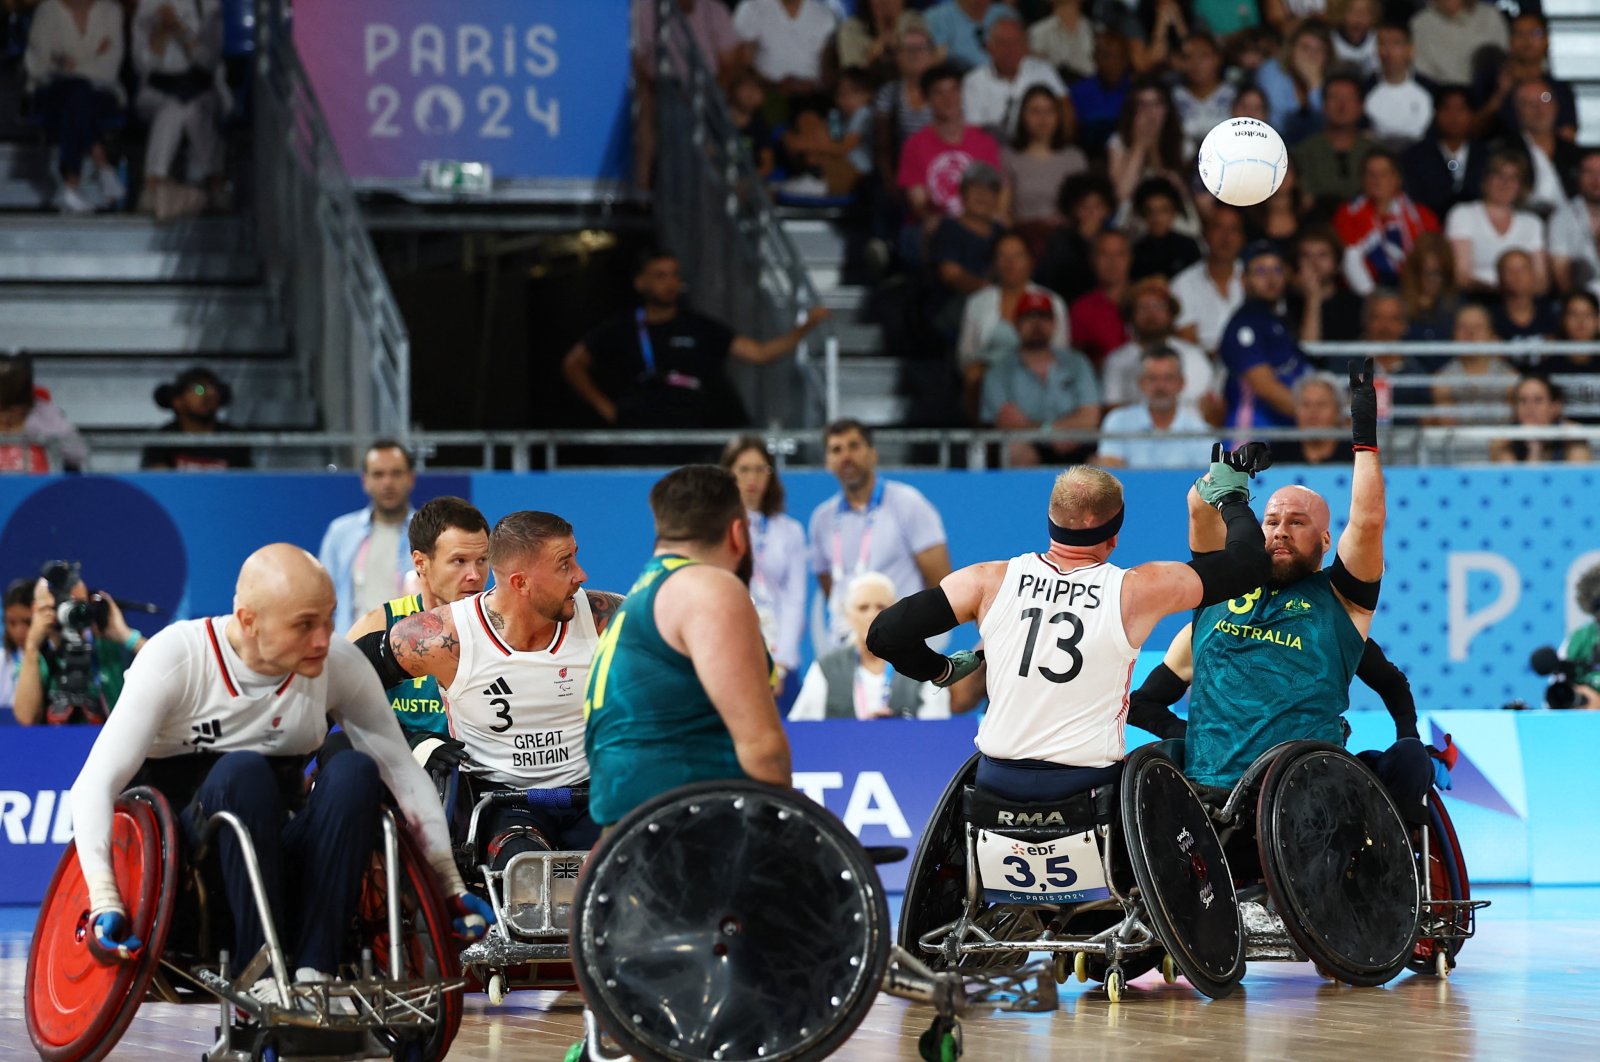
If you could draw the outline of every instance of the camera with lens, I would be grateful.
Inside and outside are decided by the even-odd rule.
[[[81,563],[72,561],[50,561],[41,568],[41,576],[55,601],[61,633],[61,643],[55,665],[56,679],[50,691],[46,717],[51,724],[78,722],[103,723],[109,712],[97,678],[92,640],[93,632],[102,632],[109,617],[109,606],[102,595],[94,595],[87,601],[74,600],[72,593],[81,583]]]
[[[1560,658],[1555,648],[1551,646],[1542,646],[1533,651],[1529,661],[1531,669],[1536,673],[1548,677],[1549,681],[1545,693],[1545,702],[1551,709],[1570,709],[1577,705],[1579,698],[1575,686],[1580,669],[1576,663]]]

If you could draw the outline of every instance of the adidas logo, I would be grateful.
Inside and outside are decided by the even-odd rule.
[[[220,739],[222,732],[221,723],[217,720],[209,720],[202,723],[190,726],[194,736],[186,743],[196,748],[213,744]]]
[[[505,679],[501,676],[492,684],[482,691],[483,695],[491,697],[496,696],[507,696],[511,695],[512,691]]]

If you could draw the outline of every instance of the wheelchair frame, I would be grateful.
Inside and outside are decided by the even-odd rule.
[[[111,1052],[145,997],[164,1002],[195,1002],[200,1000],[177,990],[169,974],[215,998],[222,1009],[217,1041],[202,1057],[209,1062],[240,1062],[277,1058],[280,1041],[331,1058],[423,1058],[422,1038],[443,1033],[433,1057],[442,1058],[455,1034],[460,1011],[450,1015],[447,996],[464,988],[465,979],[410,980],[405,976],[401,881],[403,843],[393,812],[384,807],[381,819],[388,956],[387,971],[375,970],[371,946],[362,949],[358,980],[293,985],[249,829],[231,812],[214,812],[202,828],[203,843],[207,845],[221,828],[231,830],[239,842],[249,886],[263,927],[264,945],[235,979],[227,976],[229,953],[222,949],[216,960],[185,964],[166,949],[169,924],[153,927],[144,949],[126,962],[142,964],[127,996],[107,1003],[125,1009],[109,1033],[88,1044],[44,1044],[34,1022],[35,970],[50,942],[59,940],[59,928],[50,924],[51,904],[45,903],[31,943],[27,988],[29,1032],[42,1056],[59,1062],[92,1062]],[[169,866],[176,868],[177,826],[169,805],[158,791],[141,787],[127,791],[117,805],[139,800],[152,808],[162,845],[173,847]],[[441,900],[429,885],[417,899],[421,906],[437,905],[431,935],[450,931]],[[278,997],[277,1003],[259,1001],[247,990],[270,966]],[[177,874],[158,883],[160,893],[174,897],[181,884]],[[52,890],[76,858],[75,845],[64,854]],[[209,911],[203,885],[199,889],[202,940]],[[434,954],[447,968],[454,956],[447,946]],[[236,1011],[246,1016],[247,1024],[236,1023]]]
[[[493,870],[488,862],[480,862],[479,826],[485,811],[494,806],[522,805],[560,807],[554,797],[541,804],[533,794],[560,794],[563,790],[491,790],[477,799],[471,812],[466,839],[460,848],[458,861],[476,877],[497,917],[483,938],[461,952],[460,961],[469,974],[483,985],[491,1004],[500,1005],[511,988],[570,990],[577,987],[570,966],[569,926],[561,923],[553,885],[569,873],[575,885],[588,851],[549,851],[517,853],[502,870]],[[505,884],[529,865],[537,865],[541,884],[536,927],[519,926]],[[570,787],[565,791],[569,798],[587,791],[580,787]],[[516,969],[531,966],[532,976],[516,977]],[[570,922],[570,902],[566,921]]]

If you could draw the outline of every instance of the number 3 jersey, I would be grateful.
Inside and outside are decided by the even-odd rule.
[[[1029,553],[1010,559],[998,593],[979,627],[986,653],[989,706],[975,741],[981,753],[995,760],[1035,760],[1071,766],[1103,767],[1122,760],[1125,750],[1124,728],[1131,671],[1139,651],[1129,643],[1123,623],[1120,596],[1125,570],[1105,562],[1065,571],[1039,553]]]
[[[548,645],[531,652],[515,651],[504,642],[489,620],[483,594],[472,595],[450,605],[461,647],[456,677],[444,693],[453,737],[465,743],[467,754],[494,781],[521,788],[554,788],[585,783],[590,775],[585,753],[584,693],[590,663],[599,639],[586,592],[580,590],[574,598],[574,618],[558,625]]]

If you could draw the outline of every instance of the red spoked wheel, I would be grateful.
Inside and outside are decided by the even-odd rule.
[[[401,861],[401,916],[404,939],[403,972],[406,979],[415,981],[450,980],[461,977],[458,947],[453,935],[449,912],[432,870],[409,831],[402,825],[398,832]],[[361,938],[372,949],[374,964],[380,976],[386,976],[390,951],[387,917],[385,876],[381,855],[374,855],[358,903],[357,920]],[[428,1062],[444,1058],[458,1032],[464,1011],[461,991],[443,992],[438,1023],[420,1042],[420,1057]]]
[[[127,907],[133,934],[145,943],[141,951],[129,961],[108,960],[90,949],[89,894],[74,844],[69,845],[53,877],[30,946],[25,987],[25,1010],[28,1033],[45,1062],[95,1062],[111,1052],[132,1020],[159,965],[172,919],[172,909],[178,886],[178,828],[169,804],[156,790],[137,787],[124,793],[114,805],[111,854],[119,894]]]

